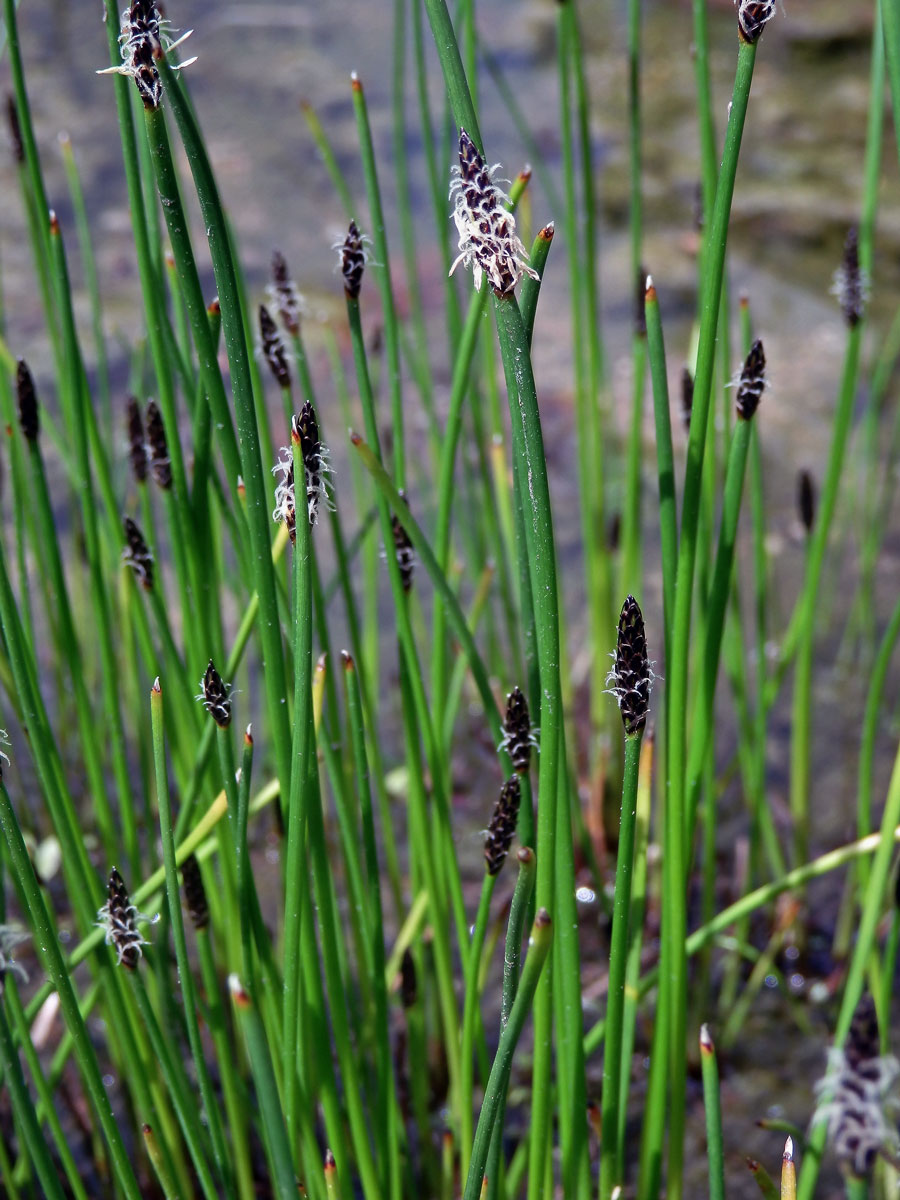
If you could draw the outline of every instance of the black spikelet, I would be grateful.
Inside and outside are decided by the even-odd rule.
[[[210,917],[208,902],[200,868],[196,857],[192,854],[182,863],[182,871],[185,905],[194,928],[198,930],[205,928],[209,925]]]
[[[395,555],[399,570],[401,584],[404,591],[408,593],[412,587],[416,557],[412,542],[395,512],[391,517],[391,524]],[[401,491],[400,495],[408,507],[405,494]]]
[[[149,467],[149,461],[140,406],[136,397],[130,395],[127,400],[126,418],[129,449],[129,456],[135,480],[140,484],[145,483],[148,475]]]
[[[224,683],[211,658],[201,683],[201,696],[204,706],[219,727],[225,729],[231,724],[232,715],[230,693],[230,686]]]
[[[799,517],[807,534],[811,533],[815,518],[815,504],[816,500],[813,480],[809,471],[804,469],[799,472],[797,498]]]
[[[520,802],[520,784],[518,775],[513,775],[502,786],[488,829],[484,853],[488,875],[496,875],[502,867],[514,837]]]
[[[153,110],[159,106],[162,94],[162,85],[155,62],[155,53],[161,48],[160,35],[160,18],[156,3],[151,0],[135,0],[125,12],[125,23],[119,40],[128,72],[134,79],[140,96],[145,108]]]
[[[341,269],[344,282],[345,293],[349,299],[358,299],[361,289],[362,280],[366,259],[363,238],[355,221],[351,220],[347,234],[341,246]]]
[[[519,687],[515,686],[508,695],[503,722],[504,737],[501,745],[509,754],[514,770],[519,774],[527,774],[530,767],[531,754],[535,741],[531,726],[528,705],[525,696]]]
[[[278,314],[284,326],[292,336],[298,336],[300,332],[301,302],[295,285],[290,275],[286,261],[280,252],[275,250],[272,257],[272,288],[270,293],[274,300]]]
[[[166,434],[160,409],[152,399],[147,405],[146,416],[146,430],[150,453],[150,465],[153,479],[161,489],[168,490],[172,485],[172,473]]]
[[[408,946],[402,955],[400,969],[400,995],[402,1006],[406,1009],[412,1008],[416,1003],[418,992],[417,974],[413,957]]]
[[[850,327],[857,325],[864,315],[867,287],[865,278],[859,260],[858,232],[855,227],[850,227],[845,242],[842,263],[835,276],[835,287],[845,320]]]
[[[112,867],[108,880],[108,900],[98,913],[98,923],[106,930],[106,944],[115,947],[118,963],[130,970],[135,970],[142,954],[141,946],[146,944],[137,927],[137,919],[139,915],[135,907],[131,904],[125,884],[117,869]]]
[[[693,404],[694,388],[694,380],[688,368],[684,367],[682,371],[681,382],[681,415],[684,428],[689,431]]]
[[[137,524],[129,516],[123,516],[123,526],[127,544],[122,556],[123,560],[132,568],[136,577],[146,591],[152,590],[154,581],[154,559]]]
[[[776,13],[776,0],[739,0],[738,22],[741,35],[748,42],[752,44],[758,40],[762,33],[765,26]]]
[[[737,390],[736,405],[737,414],[741,419],[750,420],[755,415],[766,385],[766,378],[765,374],[766,362],[762,341],[757,338],[753,343],[744,364]]]
[[[23,435],[28,441],[36,442],[39,432],[39,411],[36,391],[32,375],[25,361],[20,359],[17,365],[16,381],[20,423]]]
[[[265,305],[260,304],[258,312],[262,354],[275,380],[282,389],[289,389],[291,385],[291,377],[284,344],[276,325]]]
[[[615,696],[620,709],[626,736],[632,737],[641,733],[645,727],[649,704],[651,681],[643,618],[639,605],[633,596],[629,596],[624,603],[620,614],[614,667],[608,678],[609,690]]]
[[[320,504],[324,499],[327,505],[328,500],[325,485],[325,475],[329,472],[327,452],[320,440],[316,412],[311,402],[306,402],[293,419],[293,432],[299,439],[306,477],[306,489],[309,522],[311,526],[316,524]]]

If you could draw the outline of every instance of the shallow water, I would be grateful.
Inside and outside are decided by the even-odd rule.
[[[782,617],[789,611],[803,557],[794,516],[795,473],[800,465],[823,474],[844,341],[841,317],[829,290],[846,228],[857,218],[866,117],[871,4],[792,0],[761,41],[737,188],[731,243],[731,292],[746,292],[769,360],[772,383],[760,414],[772,548]],[[316,351],[316,315],[340,311],[340,296],[330,244],[345,222],[298,106],[308,99],[319,113],[356,197],[363,194],[348,76],[358,70],[370,105],[396,275],[402,277],[391,173],[391,5],[345,0],[290,5],[213,0],[173,0],[168,9],[175,25],[196,30],[185,52],[199,57],[189,69],[190,85],[254,292],[261,296],[273,246],[285,253],[314,313],[307,336]],[[110,81],[93,73],[107,61],[98,0],[21,0],[22,41],[50,198],[74,243],[56,134],[64,128],[71,136],[89,203],[115,381],[124,387],[124,364],[116,346],[140,335],[139,297]],[[660,293],[674,394],[688,340],[696,286],[694,200],[698,175],[688,1],[645,4],[645,260]],[[594,154],[600,191],[604,325],[614,412],[626,413],[630,391],[630,312],[623,6],[598,1],[581,7],[593,109]],[[750,1122],[774,1104],[804,1123],[828,1025],[814,1010],[817,1037],[774,1045],[772,1028],[791,1029],[783,1000],[766,995],[738,1048],[723,1066],[731,1196],[756,1195],[737,1152],[755,1153],[771,1168],[780,1160],[780,1135],[755,1133]],[[535,339],[535,362],[544,416],[573,644],[581,632],[568,315],[561,238],[546,274]],[[560,165],[552,4],[481,0],[478,7],[481,35],[516,93],[547,165],[558,181]],[[861,684],[833,652],[824,653],[816,691],[816,844],[824,849],[850,836]],[[12,168],[5,155],[0,166],[0,239],[9,346],[40,362],[43,334]],[[896,151],[888,117],[873,294],[874,325],[883,330],[900,283],[900,219]],[[411,78],[406,91],[419,272],[427,314],[440,345],[440,259],[434,241]],[[528,155],[488,78],[482,92],[483,130],[490,154],[512,177]],[[724,125],[735,52],[733,8],[724,0],[710,18],[718,133]],[[774,712],[770,758],[770,800],[780,819],[786,811],[788,709]],[[477,866],[479,817],[464,795],[478,766],[469,764],[460,791],[461,854]],[[823,626],[839,631],[846,604],[831,576]],[[534,227],[557,216],[536,177],[532,209]],[[897,558],[882,564],[880,608],[897,592]],[[722,826],[729,844],[744,822],[734,803]],[[441,112],[441,79],[432,54],[431,102],[434,114]],[[824,924],[834,915],[833,888],[822,889]],[[586,962],[586,987],[590,989],[597,964]]]

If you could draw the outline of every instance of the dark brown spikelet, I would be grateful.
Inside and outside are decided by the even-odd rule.
[[[863,319],[866,297],[866,284],[859,260],[858,233],[856,227],[850,227],[845,242],[842,263],[835,276],[835,287],[845,320],[850,328],[856,325]]]
[[[19,166],[25,162],[25,152],[16,102],[13,94],[8,94],[6,99],[7,107],[7,116],[10,133],[10,138],[15,161]]]
[[[391,524],[395,555],[399,571],[401,583],[404,591],[408,593],[412,587],[416,557],[412,542],[395,512],[391,517]],[[405,494],[401,491],[400,495],[408,507]]]
[[[23,435],[28,441],[36,441],[39,433],[39,411],[36,391],[32,375],[25,361],[20,359],[17,365],[16,382],[20,424]]]
[[[98,914],[100,923],[106,932],[106,943],[116,949],[118,963],[130,970],[136,969],[142,953],[141,946],[146,943],[137,929],[136,921],[138,913],[130,901],[124,881],[116,868],[112,867],[108,880],[108,900]]]
[[[766,362],[762,341],[757,338],[753,343],[743,366],[737,391],[736,404],[737,415],[742,419],[749,420],[755,415],[766,386],[766,378],[765,374]]]
[[[291,385],[291,377],[284,344],[276,325],[265,305],[260,304],[258,312],[261,348],[262,354],[275,380],[282,389],[289,389]]]
[[[272,255],[272,277],[273,281],[271,293],[275,301],[277,312],[284,326],[292,336],[299,336],[300,330],[301,302],[295,285],[290,275],[286,261],[277,249]]]
[[[152,590],[154,581],[154,559],[137,524],[129,516],[123,516],[123,525],[126,541],[126,547],[121,558],[132,568],[136,577],[146,591]]]
[[[607,522],[606,531],[606,544],[608,549],[611,553],[615,553],[619,548],[621,537],[621,513],[617,510],[611,513]]]
[[[761,35],[766,24],[776,13],[776,0],[739,0],[738,21],[741,36],[749,43],[755,43]]]
[[[156,403],[152,400],[148,402],[146,413],[146,431],[150,454],[150,468],[154,480],[161,489],[168,490],[172,485],[172,473],[165,428],[160,410]]]
[[[359,299],[363,274],[366,260],[363,239],[356,222],[351,220],[348,231],[341,248],[341,270],[344,282],[345,293],[349,299]]]
[[[127,71],[134,79],[140,96],[146,109],[155,109],[161,104],[162,86],[155,62],[155,52],[160,49],[160,18],[156,3],[151,0],[135,0],[125,12],[125,23],[119,40]]]
[[[407,1010],[413,1007],[417,1001],[418,991],[417,975],[413,956],[408,946],[402,955],[400,967],[400,985],[399,992],[402,1006]]]
[[[512,842],[515,832],[521,796],[519,779],[518,775],[513,775],[502,786],[488,829],[484,852],[488,875],[496,875],[502,867]]]
[[[608,678],[609,689],[616,699],[620,709],[626,736],[632,737],[641,733],[645,727],[649,704],[651,681],[643,618],[639,605],[633,596],[628,596],[621,611],[618,627],[617,646],[614,667]]]
[[[681,383],[681,415],[684,428],[689,431],[693,404],[694,386],[694,379],[686,365],[682,370]]]
[[[208,927],[210,920],[210,915],[207,897],[199,865],[195,855],[191,854],[182,864],[182,874],[185,904],[188,914],[195,929],[199,930]]]
[[[140,405],[136,397],[130,395],[127,400],[126,418],[129,449],[129,456],[135,480],[140,484],[145,483],[148,475],[149,467],[149,462]]]
[[[230,725],[232,717],[230,693],[230,687],[224,683],[211,658],[201,683],[203,705],[219,727],[224,729]]]
[[[506,749],[510,757],[514,770],[519,774],[527,774],[530,766],[531,753],[535,740],[531,727],[529,710],[525,696],[519,687],[515,686],[508,695],[503,722],[504,735],[501,748]]]
[[[316,524],[319,508],[322,501],[328,502],[325,484],[325,476],[329,470],[326,450],[320,440],[316,414],[312,402],[306,402],[293,419],[292,430],[299,439],[306,477],[306,489],[309,522],[311,526]]]
[[[808,470],[802,469],[798,475],[798,481],[797,500],[799,517],[807,534],[811,533],[815,518],[815,490],[812,476]]]

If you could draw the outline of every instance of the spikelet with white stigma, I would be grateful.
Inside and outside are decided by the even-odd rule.
[[[195,856],[191,853],[182,864],[182,875],[185,905],[193,926],[197,930],[205,928],[209,925],[210,917],[208,901],[199,863]]]
[[[320,507],[333,508],[327,489],[326,476],[332,472],[328,462],[328,451],[319,439],[315,409],[308,401],[292,419],[292,439],[299,443],[305,474],[308,519],[311,526],[316,525]],[[273,520],[287,524],[292,543],[296,537],[296,526],[294,466],[292,447],[283,447],[272,473],[281,475],[281,482],[277,485],[275,494],[276,506],[273,512]]]
[[[127,400],[126,422],[130,461],[135,479],[139,484],[145,484],[149,469],[149,458],[140,406],[136,397],[130,395]]]
[[[502,726],[504,735],[497,749],[507,751],[516,773],[522,775],[529,772],[532,749],[538,746],[537,738],[530,722],[530,716],[526,697],[519,687],[515,686],[508,695]]]
[[[190,36],[190,30],[176,40],[172,39],[167,22],[161,17],[155,0],[136,0],[122,13],[122,28],[118,39],[123,62],[119,65],[99,70],[98,74],[119,74],[133,78],[145,108],[152,110],[158,108],[162,97],[162,84],[156,62],[158,58],[174,49]],[[173,69],[181,69],[196,60],[192,58],[179,64],[173,64]]]
[[[137,579],[145,591],[152,591],[154,580],[154,558],[144,538],[140,529],[132,519],[126,515],[123,519],[123,527],[127,544],[122,553],[122,561],[131,567]]]
[[[413,545],[404,527],[396,513],[391,514],[391,525],[395,556],[399,571],[401,584],[404,591],[408,593],[412,587],[416,557]],[[399,494],[408,509],[408,503],[405,493],[401,490]]]
[[[203,678],[200,682],[201,692],[194,698],[200,701],[219,727],[225,729],[230,725],[232,717],[231,704],[231,685],[223,681],[211,658]]]
[[[513,775],[503,784],[493,811],[487,834],[484,852],[487,874],[492,875],[498,874],[506,858],[515,833],[521,797],[520,781],[518,775]]]
[[[355,300],[359,298],[364,270],[368,259],[367,247],[370,239],[361,233],[355,221],[351,219],[347,235],[332,244],[332,248],[338,252],[340,269],[344,283],[345,294],[350,299]]]
[[[156,921],[159,917],[151,918],[142,913],[131,903],[123,880],[116,868],[112,867],[108,880],[108,900],[98,912],[97,926],[105,930],[105,944],[114,946],[117,956],[117,962],[130,970],[135,970],[142,955],[142,946],[148,944],[136,926],[138,921]]]
[[[776,14],[776,0],[734,0],[738,7],[738,22],[740,34],[744,40],[751,44],[755,43],[761,35],[766,25]]]
[[[653,676],[648,658],[643,618],[640,607],[634,597],[629,595],[623,605],[618,625],[617,648],[614,656],[614,666],[607,678],[607,691],[616,698],[621,714],[626,737],[634,737],[642,733],[646,724],[651,686]]]
[[[753,343],[743,366],[737,386],[736,407],[738,417],[744,420],[749,420],[755,415],[764,391],[767,386],[765,353],[761,339],[756,339]]]
[[[859,255],[858,234],[855,227],[850,227],[845,242],[842,262],[834,275],[831,291],[838,299],[847,325],[852,328],[862,320],[869,292],[869,282],[867,274],[860,266]]]
[[[494,291],[501,295],[512,291],[524,273],[537,280],[540,275],[527,263],[528,255],[516,232],[515,218],[509,210],[509,199],[494,182],[494,173],[500,164],[488,167],[466,130],[459,130],[459,165],[454,167],[449,196],[454,203],[453,217],[459,236],[458,246],[459,254],[450,269],[451,276],[460,263],[472,267],[475,286],[479,292],[485,275]]]
[[[834,1048],[829,1052],[826,1076],[815,1086],[819,1101],[812,1122],[827,1121],[829,1143],[846,1173],[858,1179],[869,1178],[879,1155],[895,1163],[899,1145],[895,1118],[897,1106],[896,1088],[900,1075],[900,1065],[894,1056],[881,1056],[875,1007],[871,996],[866,994],[856,1009],[843,1049]]]

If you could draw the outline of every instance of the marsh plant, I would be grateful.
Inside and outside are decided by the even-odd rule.
[[[894,507],[900,429],[892,399],[900,335],[868,318],[893,303],[874,267],[879,196],[896,178],[882,158],[885,86],[900,140],[900,0],[856,5],[871,16],[871,95],[859,203],[835,282],[845,357],[831,412],[827,462],[793,464],[800,524],[786,581],[773,557],[770,420],[787,333],[758,326],[751,296],[734,305],[728,266],[733,201],[756,60],[785,30],[773,0],[740,0],[725,27],[697,0],[682,13],[693,54],[699,197],[692,329],[663,338],[671,287],[645,267],[643,80],[662,65],[645,58],[640,0],[626,3],[628,276],[630,404],[618,397],[600,298],[600,220],[583,6],[556,4],[559,165],[532,133],[470,1],[396,0],[391,146],[374,137],[363,80],[348,72],[346,103],[358,137],[358,165],[343,165],[313,104],[303,112],[342,213],[333,306],[322,318],[299,292],[314,228],[275,230],[269,285],[243,270],[240,212],[226,212],[194,99],[177,6],[137,0],[121,14],[106,0],[108,104],[117,114],[134,252],[139,336],[108,341],[91,239],[98,237],[69,139],[61,143],[70,195],[52,211],[26,85],[36,48],[19,36],[15,0],[4,0],[0,49],[18,201],[33,272],[27,322],[11,302],[0,327],[4,523],[0,543],[0,689],[10,754],[0,753],[0,1179],[6,1197],[366,1198],[721,1197],[748,1185],[743,1155],[764,1194],[804,1200],[839,1183],[852,1197],[893,1195],[899,1169],[891,1022],[900,922],[889,885],[900,822],[900,754],[884,793],[879,768],[897,724],[884,718],[900,619],[876,604]],[[540,355],[541,294],[552,279],[571,358],[580,559],[559,551],[550,499],[559,456],[547,453],[532,354]],[[816,823],[826,638],[846,606],[851,683],[840,683],[841,729],[860,741],[853,842],[824,846]],[[774,1073],[799,1044],[826,1060],[820,1086],[803,1074],[775,1113],[776,1083],[745,1112],[721,1086],[761,1058]],[[532,164],[495,164],[482,136],[480,94],[517,127]],[[712,102],[711,56],[735,63],[725,126]],[[412,195],[428,195],[435,220],[424,245]],[[407,145],[418,140],[424,179],[411,178]],[[86,298],[68,271],[76,241]],[[816,912],[821,881],[842,900]],[[702,1106],[687,1077],[700,1064]],[[401,229],[402,267],[388,240]]]

